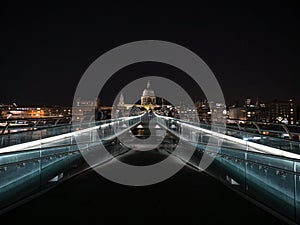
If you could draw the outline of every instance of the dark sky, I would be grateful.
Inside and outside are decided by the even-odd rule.
[[[299,65],[300,53],[300,14],[298,8],[274,8],[270,7],[262,9],[256,7],[238,8],[168,8],[147,7],[141,8],[117,8],[95,8],[91,9],[73,8],[34,9],[0,8],[0,25],[1,29],[0,46],[0,74],[1,78],[0,103],[16,102],[20,104],[56,104],[71,105],[75,89],[81,76],[91,63],[103,53],[119,45],[138,40],[153,39],[169,41],[185,46],[196,53],[205,61],[215,74],[223,90],[227,103],[232,103],[236,100],[250,97],[255,99],[257,95],[261,99],[267,101],[292,97],[300,100],[299,83],[300,69]],[[182,82],[173,70],[165,66],[145,63],[144,65],[133,65],[123,70],[128,74],[128,79],[122,82],[116,75],[113,79],[115,86],[103,90],[103,103],[109,103],[119,89],[131,80],[149,71],[150,67],[153,73],[164,74],[167,78],[172,72],[174,81]],[[201,90],[184,78],[183,87],[188,88],[193,99],[202,98]]]

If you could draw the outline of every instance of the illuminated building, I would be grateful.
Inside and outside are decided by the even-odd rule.
[[[266,104],[258,102],[258,98],[255,104],[252,104],[252,103],[251,99],[246,99],[245,104],[242,106],[238,106],[237,104],[229,107],[228,118],[230,120],[249,121],[260,121],[264,122],[267,120],[266,113]]]
[[[278,101],[272,102],[268,104],[267,105],[268,122],[280,122],[293,125],[294,124],[296,124],[297,120],[297,110],[296,105],[293,99],[288,100],[290,101]]]
[[[99,103],[99,99],[95,99],[91,100],[86,99],[78,98],[74,107],[73,108],[73,113],[72,111],[73,117],[77,121],[89,120],[90,121],[94,118],[95,118],[96,113],[96,109],[98,112],[100,101]],[[95,111],[91,112],[91,107],[95,108]]]
[[[251,104],[251,100],[247,99],[244,106],[240,106],[234,105],[229,107],[229,120],[252,121],[262,122],[279,123],[277,122],[288,124],[292,124],[290,125],[296,124],[297,120],[297,110],[295,102],[291,99],[288,101],[275,101],[270,103],[264,104],[265,103],[260,104],[256,100],[256,104]]]
[[[152,106],[156,105],[156,97],[154,92],[151,88],[150,90],[150,81],[148,81],[147,86],[143,91],[141,98],[141,105],[154,105]]]
[[[195,105],[196,107],[199,120],[203,122],[212,122],[212,117],[216,123],[217,120],[218,121],[222,121],[227,118],[227,116],[226,105],[222,103],[217,103],[212,101],[208,101],[207,99],[202,100],[204,101],[199,101],[195,102]],[[213,114],[213,118],[212,116]]]

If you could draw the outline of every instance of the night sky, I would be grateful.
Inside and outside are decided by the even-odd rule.
[[[226,101],[229,105],[236,100],[242,100],[249,97],[254,99],[258,96],[262,101],[286,100],[293,96],[299,102],[300,96],[298,79],[300,74],[299,60],[300,52],[300,14],[298,8],[274,8],[270,7],[263,9],[255,7],[224,9],[226,8],[160,8],[152,6],[141,8],[98,8],[88,9],[76,8],[30,9],[0,8],[0,15],[1,39],[0,46],[0,72],[1,78],[0,103],[63,105],[71,105],[75,89],[82,75],[89,65],[103,53],[122,44],[134,41],[152,39],[170,41],[186,47],[198,54],[208,65],[216,76],[223,90]],[[136,64],[117,72],[101,93],[102,104],[108,104],[112,101],[119,90],[127,83],[151,71],[153,75],[158,74],[172,79],[188,90],[193,99],[197,100],[203,97],[200,89],[191,80],[182,79],[183,73],[170,66],[153,63]],[[126,73],[127,79],[120,81],[119,73]]]

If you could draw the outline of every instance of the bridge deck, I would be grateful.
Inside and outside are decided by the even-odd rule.
[[[92,170],[73,178],[62,184],[36,199],[25,204],[1,216],[1,224],[18,224],[18,222],[25,224],[105,224],[155,224],[173,221],[177,224],[271,224],[284,224],[284,223],[258,208],[213,178],[203,173],[200,173],[186,165],[182,170],[171,178],[159,184],[143,187],[133,187],[120,185],[109,181],[103,178]],[[119,158],[122,161],[134,164],[149,164],[161,160],[166,156],[153,150],[147,152],[135,152],[124,155]]]

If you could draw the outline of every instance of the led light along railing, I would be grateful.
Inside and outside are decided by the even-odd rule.
[[[244,139],[244,140],[265,142],[261,144],[263,144],[271,147],[278,148],[283,150],[287,150],[294,153],[299,154],[300,154],[300,142],[298,141],[292,140],[288,140],[278,137],[271,136],[263,134],[264,133],[255,134],[251,132],[234,129],[227,126],[226,125],[226,130],[228,135]],[[199,123],[191,121],[184,121],[184,123],[193,125],[204,128],[211,129],[211,125],[203,123]],[[216,125],[214,125],[214,127],[219,127]]]
[[[109,124],[107,123],[89,128],[84,129],[73,132],[72,133],[64,134],[48,138],[42,140],[25,143],[0,149],[0,167],[9,163],[17,163],[25,161],[31,161],[38,157],[43,158],[44,153],[45,151],[54,150],[53,154],[63,154],[59,150],[69,147],[75,147],[79,144],[87,144],[87,146],[91,147],[99,145],[99,139],[97,140],[90,138],[93,137],[89,135],[90,139],[84,139],[84,141],[74,142],[71,141],[67,143],[65,142],[60,142],[60,140],[64,140],[67,138],[71,138],[77,135],[89,134],[98,135],[97,132],[103,128],[110,127],[109,131],[113,131],[115,132],[110,132],[110,134],[101,138],[100,139],[101,142],[108,143],[107,141],[113,140],[116,136],[120,135],[125,132],[137,125],[140,121],[140,116],[135,117],[117,119],[114,123],[111,119]],[[131,125],[117,133],[116,134],[114,129],[113,124],[121,121],[124,122],[128,121],[132,121]],[[31,157],[32,152],[40,152],[40,154],[36,155],[34,159]],[[53,143],[54,141],[54,145],[49,146],[44,144]],[[71,152],[68,149],[67,154]]]
[[[35,130],[30,130],[22,132],[7,134],[0,135],[0,148],[3,147],[14,145],[41,139],[46,138],[53,136],[67,133],[71,132],[73,128],[77,125],[78,125],[78,129],[82,129],[85,127],[89,127],[93,125],[100,125],[105,124],[116,121],[127,121],[135,117],[124,117],[122,118],[113,119],[107,120],[97,121],[96,123],[88,122],[77,122],[72,124],[62,125],[58,127],[53,127],[43,128]],[[140,116],[136,116],[138,117],[142,116],[141,114]]]
[[[184,139],[189,144],[198,145],[197,141],[193,140],[192,136],[183,135],[179,132],[188,127],[186,134],[190,131],[197,131],[196,134],[205,134],[205,135],[223,139],[220,151],[213,151],[221,146],[214,145],[209,148],[205,148],[205,144],[199,148],[200,152],[209,154],[215,157],[213,164],[207,169],[207,173],[219,180],[233,189],[237,191],[251,201],[284,221],[293,224],[299,224],[300,220],[300,195],[299,191],[300,183],[300,155],[295,154],[259,144],[241,138],[231,137],[225,133],[220,133],[200,127],[196,125],[192,125],[181,120],[157,115],[157,120],[160,125],[176,136]],[[200,167],[197,161],[187,160],[179,154],[177,157],[198,168]],[[223,142],[233,143],[237,143],[236,147],[241,148],[224,147]],[[258,152],[248,149],[251,146],[260,151]]]
[[[290,220],[299,222],[300,216],[299,204],[300,196],[299,190],[300,184],[299,180],[300,170],[299,171],[300,161],[296,159],[292,159],[279,156],[270,155],[254,152],[248,152],[235,149],[222,150],[216,157],[215,169],[217,166],[218,168],[217,172],[210,171],[210,174],[219,179],[224,183],[234,189],[245,194],[256,203],[265,209],[271,209],[271,213],[272,213],[282,219],[287,218]]]
[[[180,126],[184,126],[198,131],[202,133],[208,134],[214,137],[221,138],[219,139],[230,141],[234,143],[240,144],[241,146],[245,146],[245,150],[249,150],[249,146],[261,152],[269,154],[281,156],[296,159],[300,159],[300,155],[272,147],[253,142],[250,141],[246,139],[243,139],[231,136],[225,134],[199,127],[200,126],[192,125],[185,121],[173,118],[162,116],[156,114],[159,124],[173,133],[175,132],[175,133],[181,137],[179,132],[177,132],[171,129],[164,124],[165,121],[177,121]],[[220,129],[221,131],[223,130],[224,132],[224,129]]]
[[[123,147],[117,148],[109,146],[115,146],[115,137],[129,130],[141,122],[141,116],[136,116],[103,121],[94,126],[85,128],[78,127],[78,130],[68,133],[11,146],[0,149],[0,214],[13,204],[18,204],[19,201],[43,190],[47,190],[51,187],[53,187],[61,181],[69,178],[90,168],[84,160],[83,155],[93,155],[97,150],[99,145],[105,145],[110,154],[104,155],[99,158],[96,157],[91,167],[99,165],[106,162],[117,155],[125,153],[129,150]],[[116,131],[114,124],[122,125],[122,130]],[[72,141],[77,134],[84,139],[77,141]],[[108,131],[102,136],[98,133],[103,130]],[[79,149],[78,144],[85,147]],[[99,138],[93,138],[99,135]]]
[[[61,134],[54,136],[40,139],[15,145],[0,148],[0,154],[2,153],[18,151],[25,150],[29,150],[29,149],[41,146],[45,144],[61,140],[68,138],[72,138],[72,137],[77,135],[81,135],[85,133],[93,131],[110,126],[113,127],[114,124],[118,122],[124,122],[133,121],[133,124],[128,127],[127,129],[123,129],[122,132],[125,132],[140,122],[140,120],[143,115],[138,115],[140,116],[124,117],[112,120],[99,122],[102,125],[97,125],[92,127],[81,129],[79,125],[76,131],[63,134]],[[112,138],[111,136],[109,137],[103,137],[104,141],[106,139]],[[114,136],[122,134],[120,133],[118,134],[114,134]]]

